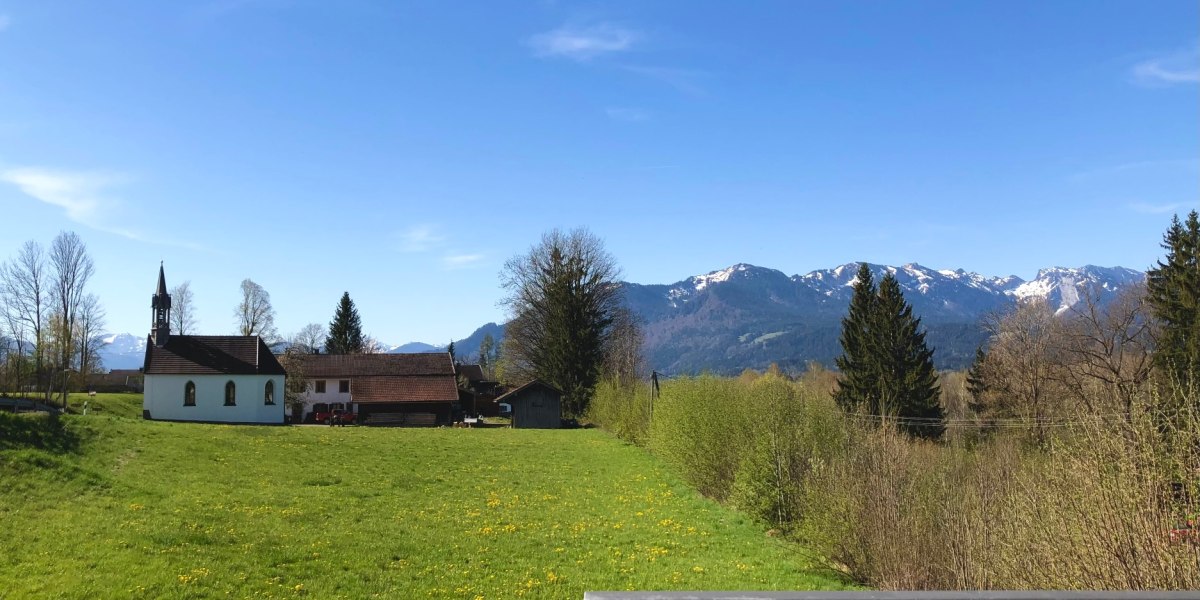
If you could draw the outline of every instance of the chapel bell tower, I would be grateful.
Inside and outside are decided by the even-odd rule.
[[[161,347],[165,345],[169,337],[169,328],[171,305],[171,298],[167,291],[163,267],[161,263],[156,292],[152,298],[152,307],[154,315],[154,321],[152,327],[151,337],[155,346]]]

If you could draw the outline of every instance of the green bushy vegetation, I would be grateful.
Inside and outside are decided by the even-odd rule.
[[[889,425],[839,411],[830,394],[830,374],[816,371],[795,382],[777,374],[687,378],[664,381],[652,415],[639,430],[634,424],[645,410],[648,389],[609,387],[597,395],[592,415],[601,424],[645,445],[706,495],[740,508],[807,546],[866,585],[891,589],[1192,589],[1200,588],[1200,540],[1171,539],[1172,528],[1197,516],[1200,416],[1188,409],[1163,418],[1156,406],[1196,406],[1196,395],[1163,403],[1150,386],[1141,391],[1133,411],[1119,414],[1078,412],[1035,429],[1007,421],[980,427],[966,419],[949,420],[946,443],[915,440]],[[962,374],[943,377],[943,395],[962,385]],[[963,401],[943,398],[944,405]]]
[[[767,536],[753,519],[699,496],[659,460],[599,430],[417,429],[234,426],[153,422],[114,416],[127,399],[98,397],[87,415],[0,415],[0,595],[9,598],[96,598],[315,597],[580,598],[587,589],[802,589],[842,587],[846,584],[793,542]]]

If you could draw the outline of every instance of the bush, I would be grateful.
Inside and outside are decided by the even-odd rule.
[[[833,403],[826,379],[817,374],[792,382],[777,374],[744,374],[736,379],[707,376],[666,381],[649,417],[649,388],[601,388],[593,405],[596,421],[634,443],[646,444],[702,493],[726,502],[804,542],[868,586],[891,589],[1200,589],[1200,540],[1172,540],[1170,533],[1176,524],[1200,517],[1200,413],[1190,410],[1154,413],[1156,406],[1196,406],[1195,393],[1173,391],[1185,399],[1172,404],[1145,392],[1127,419],[1108,415],[1079,415],[1043,429],[1051,433],[1045,446],[1030,444],[1028,429],[1011,422],[982,436],[968,419],[947,437],[964,443],[916,442],[888,427],[876,428],[841,413]]]

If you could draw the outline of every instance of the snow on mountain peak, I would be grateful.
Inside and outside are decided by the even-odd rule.
[[[745,272],[751,265],[740,263],[719,271],[715,271],[702,275],[698,275],[690,278],[696,291],[700,291],[704,289],[709,285],[715,283],[721,283],[727,281],[737,272]]]

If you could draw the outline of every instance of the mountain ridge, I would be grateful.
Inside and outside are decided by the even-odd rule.
[[[734,373],[746,368],[763,368],[773,362],[798,370],[811,360],[830,365],[839,353],[840,321],[850,300],[859,264],[852,262],[790,276],[776,269],[740,263],[666,284],[621,283],[628,305],[643,322],[646,356],[650,367],[665,373]],[[876,282],[887,272],[894,275],[925,329],[939,368],[964,368],[985,336],[980,323],[984,315],[1009,308],[1017,302],[1038,298],[1046,299],[1060,315],[1082,302],[1089,292],[1103,304],[1123,290],[1144,281],[1145,273],[1123,267],[1045,267],[1029,282],[1015,275],[988,276],[959,268],[935,270],[914,262],[895,266],[868,263]],[[120,333],[112,342],[122,341],[103,355],[106,368],[135,368],[141,365],[146,337]],[[498,342],[503,336],[503,325],[489,322],[455,343],[457,355],[465,360],[476,360],[480,342],[488,333]],[[397,346],[385,346],[391,352],[445,352],[445,346],[412,342]]]

